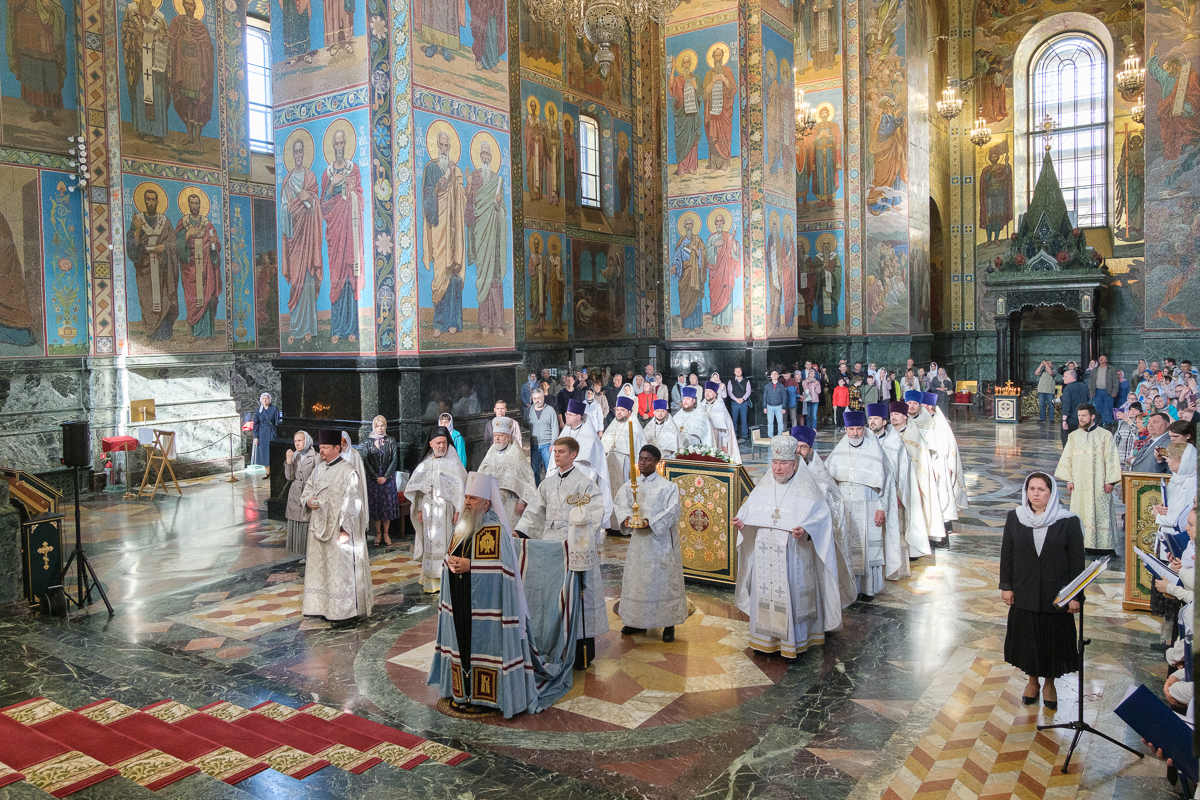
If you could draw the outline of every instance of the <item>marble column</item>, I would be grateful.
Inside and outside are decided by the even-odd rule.
[[[997,316],[995,320],[996,334],[996,384],[1001,385],[1005,384],[1010,378],[1009,341],[1009,318]]]

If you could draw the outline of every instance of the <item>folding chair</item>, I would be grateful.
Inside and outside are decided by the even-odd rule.
[[[164,470],[169,473],[171,480],[181,497],[182,491],[171,464],[170,455],[175,446],[175,432],[158,429],[154,429],[154,444],[148,447],[147,463],[137,497],[141,498],[147,490],[147,485],[152,468],[157,467],[154,482],[149,491],[149,498],[153,500],[160,486],[169,494],[169,487],[164,485]]]

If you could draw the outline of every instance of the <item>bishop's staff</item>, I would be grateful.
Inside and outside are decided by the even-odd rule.
[[[628,523],[628,527],[632,529],[644,529],[649,527],[649,521],[641,516],[637,495],[637,478],[638,474],[637,455],[634,451],[635,446],[633,425],[634,421],[632,415],[629,422],[630,481],[632,498],[632,508]]]

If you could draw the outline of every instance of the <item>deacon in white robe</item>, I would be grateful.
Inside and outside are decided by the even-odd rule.
[[[366,539],[368,516],[366,488],[361,469],[352,458],[343,455],[341,447],[342,434],[335,430],[320,430],[318,440],[321,460],[309,478],[301,497],[301,503],[310,509],[303,602],[303,615],[321,616],[334,623],[334,627],[345,627],[370,614],[374,604]]]
[[[839,594],[837,558],[829,510],[813,477],[797,466],[797,441],[789,435],[779,435],[771,440],[771,472],[754,489],[732,521],[737,535],[738,571],[736,594],[738,608],[749,616],[750,646],[756,651],[794,658],[813,644],[823,644],[826,632],[841,629],[843,605]]]
[[[882,449],[875,437],[867,434],[865,412],[848,410],[842,415],[846,434],[826,460],[826,468],[838,484],[846,503],[850,542],[849,553],[852,571],[858,581],[859,593],[872,597],[884,588],[885,570],[884,543],[889,537],[897,541],[901,536],[897,514],[895,484]]]
[[[931,550],[935,542],[944,542],[946,533],[936,489],[931,454],[922,433],[909,417],[907,403],[894,400],[889,406],[891,426],[904,443],[915,470],[915,475],[921,502],[919,508],[909,507],[909,520],[923,527],[925,541]],[[910,550],[910,555],[915,557],[916,550]]]
[[[519,519],[524,510],[536,493],[537,489],[530,461],[515,438],[519,431],[516,421],[508,417],[498,417],[492,421],[493,442],[477,471],[495,478],[500,490],[500,495],[507,519],[512,520]]]
[[[894,581],[912,574],[908,563],[912,553],[911,539],[925,549],[917,555],[929,555],[927,536],[919,526],[912,530],[916,523],[910,520],[908,509],[915,506],[920,514],[920,496],[916,485],[915,470],[904,442],[888,423],[888,403],[867,404],[868,427],[880,445],[887,459],[897,499],[899,534],[895,539],[885,537],[884,544],[885,578]]]
[[[682,446],[682,435],[678,426],[668,413],[668,400],[658,399],[654,401],[654,416],[643,429],[646,443],[653,445],[660,451],[662,459],[673,459]]]
[[[953,496],[951,471],[948,466],[949,448],[945,439],[938,430],[936,421],[923,404],[925,393],[918,391],[909,391],[905,393],[910,428],[914,427],[920,434],[928,450],[930,461],[931,490],[934,500],[934,508],[942,521],[943,535],[941,540],[931,533],[931,546],[936,547],[948,546],[952,522],[958,518]]]
[[[704,400],[701,404],[701,409],[708,418],[714,433],[714,445],[724,452],[729,458],[731,463],[738,464],[742,463],[735,427],[731,416],[724,402],[720,397],[721,384],[711,381],[705,383],[704,394]]]
[[[960,451],[952,428],[942,409],[937,406],[937,397],[935,393],[924,393],[923,402],[925,409],[934,420],[934,428],[943,443],[943,448],[946,454],[945,463],[950,478],[949,491],[949,506],[946,519],[957,519],[959,512],[967,510],[969,506],[968,495],[966,491]]]
[[[601,440],[605,452],[608,476],[611,482],[609,487],[614,499],[622,484],[630,479],[632,459],[631,453],[638,454],[645,443],[645,437],[640,423],[633,414],[635,403],[630,397],[618,396],[613,420],[605,431]],[[605,526],[611,530],[620,530],[622,517],[614,513]]]
[[[577,667],[582,668],[595,657],[594,638],[608,632],[609,624],[597,546],[605,539],[603,499],[608,496],[584,471],[577,467],[578,442],[568,435],[555,440],[552,449],[553,467],[549,468],[534,498],[515,527],[518,533],[532,539],[567,542],[570,569],[583,573],[583,629],[576,661]]]
[[[697,406],[697,389],[689,386],[682,389],[680,409],[672,418],[680,432],[680,450],[686,447],[695,448],[711,448],[716,447],[715,435],[707,414]]]
[[[843,610],[858,599],[857,584],[850,569],[848,524],[844,498],[837,484],[827,471],[820,455],[815,449],[816,430],[806,426],[793,426],[790,434],[798,441],[797,454],[798,469],[806,471],[814,479],[821,490],[831,515],[837,559],[838,584]]]
[[[440,592],[443,561],[465,499],[466,471],[456,452],[450,448],[450,430],[440,426],[433,429],[430,438],[430,451],[412,473],[404,491],[411,504],[410,518],[415,532],[413,558],[421,563],[420,582],[425,593],[431,594]]]
[[[605,449],[598,432],[586,418],[586,404],[580,401],[570,400],[563,415],[566,424],[560,433],[560,437],[569,437],[575,440],[579,446],[578,455],[574,462],[576,468],[581,469],[602,490],[603,500],[603,523],[606,528],[610,526],[612,514],[612,500],[611,481]]]
[[[646,527],[631,528],[634,504],[632,482],[627,480],[618,493],[615,504],[623,533],[631,536],[624,569],[618,612],[624,624],[622,635],[634,635],[656,628],[663,628],[662,641],[674,642],[675,626],[685,623],[688,615],[679,529],[681,506],[678,486],[656,473],[661,454],[657,447],[647,444],[640,449],[638,462],[637,499],[639,516],[646,522]]]

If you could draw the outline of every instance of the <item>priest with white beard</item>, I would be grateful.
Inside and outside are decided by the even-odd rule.
[[[911,575],[909,560],[912,556],[929,555],[928,538],[919,524],[918,518],[908,512],[915,507],[918,515],[922,515],[914,466],[908,454],[907,448],[898,434],[888,424],[888,403],[883,403],[867,404],[868,427],[884,451],[895,484],[899,529],[899,536],[894,539],[884,538],[885,579],[896,580]]]
[[[933,469],[933,459],[923,434],[909,416],[907,402],[895,401],[889,404],[889,415],[892,428],[902,439],[913,464],[921,501],[920,509],[909,508],[910,519],[924,525],[925,538],[931,549],[937,542],[945,540],[946,534],[938,497]]]
[[[721,383],[710,381],[705,383],[704,392],[704,400],[701,404],[701,409],[707,417],[712,427],[714,434],[714,445],[728,456],[732,464],[742,464],[735,426],[731,416],[724,402],[720,397]]]
[[[707,415],[697,407],[697,387],[688,386],[681,390],[680,409],[672,418],[680,432],[680,449],[701,447],[708,448],[716,447],[715,434]]]
[[[632,397],[618,396],[614,413],[614,418],[605,431],[601,440],[606,456],[607,472],[611,482],[609,487],[614,498],[622,485],[629,480],[631,472],[632,454],[638,454],[646,442],[641,424],[633,415],[635,403]],[[606,527],[611,530],[621,530],[621,517],[614,512],[613,517],[607,521]],[[631,430],[633,435],[631,448]]]
[[[584,670],[595,657],[595,637],[608,632],[609,625],[597,547],[603,540],[605,519],[604,502],[608,497],[607,491],[596,484],[588,474],[577,466],[579,443],[570,436],[562,436],[552,446],[553,467],[549,468],[534,498],[516,526],[517,533],[528,538],[553,541],[567,541],[570,570],[583,573],[583,630],[577,645],[575,668]]]
[[[850,568],[848,525],[844,499],[838,486],[826,469],[821,457],[815,448],[816,429],[801,425],[791,428],[791,436],[797,440],[797,461],[799,469],[806,470],[820,488],[831,514],[837,558],[840,596],[843,610],[858,599],[857,586]]]
[[[827,459],[825,466],[839,486],[846,503],[851,569],[857,580],[860,594],[870,598],[883,589],[885,574],[884,543],[889,537],[899,541],[900,533],[894,480],[882,449],[875,437],[866,435],[866,412],[848,410],[842,415],[846,434]]]
[[[826,632],[841,629],[843,607],[839,593],[837,558],[829,510],[814,478],[798,467],[796,439],[786,434],[772,438],[770,476],[759,482],[732,520],[737,536],[738,570],[736,594],[738,608],[749,616],[750,647],[761,653],[778,653],[791,660],[814,644],[823,644]]]
[[[420,583],[425,594],[435,594],[441,590],[442,562],[446,555],[453,529],[463,508],[467,473],[461,461],[450,445],[450,431],[441,425],[431,431],[428,453],[412,473],[403,491],[411,503],[410,517],[415,535],[413,558],[421,563]]]
[[[307,481],[300,502],[310,510],[303,599],[303,615],[321,616],[333,623],[334,628],[348,627],[370,614],[373,606],[373,594],[366,540],[368,517],[366,486],[361,471],[354,462],[341,455],[341,431],[321,430],[318,434],[320,461]]]
[[[612,499],[611,480],[605,448],[599,437],[599,433],[586,418],[586,406],[584,402],[570,399],[563,414],[565,424],[560,433],[562,437],[569,437],[575,440],[578,446],[578,454],[574,462],[575,468],[581,469],[603,491],[603,521],[605,528],[611,527],[612,507]]]
[[[508,417],[497,417],[492,422],[493,442],[479,467],[478,472],[495,478],[500,490],[500,495],[507,519],[517,520],[536,493],[537,489],[530,463],[516,439],[520,432],[516,421]]]
[[[646,443],[653,445],[660,451],[662,458],[673,459],[678,451],[682,448],[682,435],[679,427],[668,413],[669,404],[667,400],[657,398],[653,405],[653,419],[647,423],[644,429]]]
[[[627,480],[619,491],[615,503],[617,516],[621,521],[622,533],[631,536],[624,569],[618,611],[623,622],[622,635],[644,634],[648,629],[663,628],[662,641],[669,643],[675,639],[675,626],[685,623],[688,615],[679,529],[681,506],[678,486],[656,473],[661,454],[656,446],[646,445],[641,448],[638,459],[637,500],[639,516],[648,524],[640,528],[631,527],[634,505],[632,482]]]

